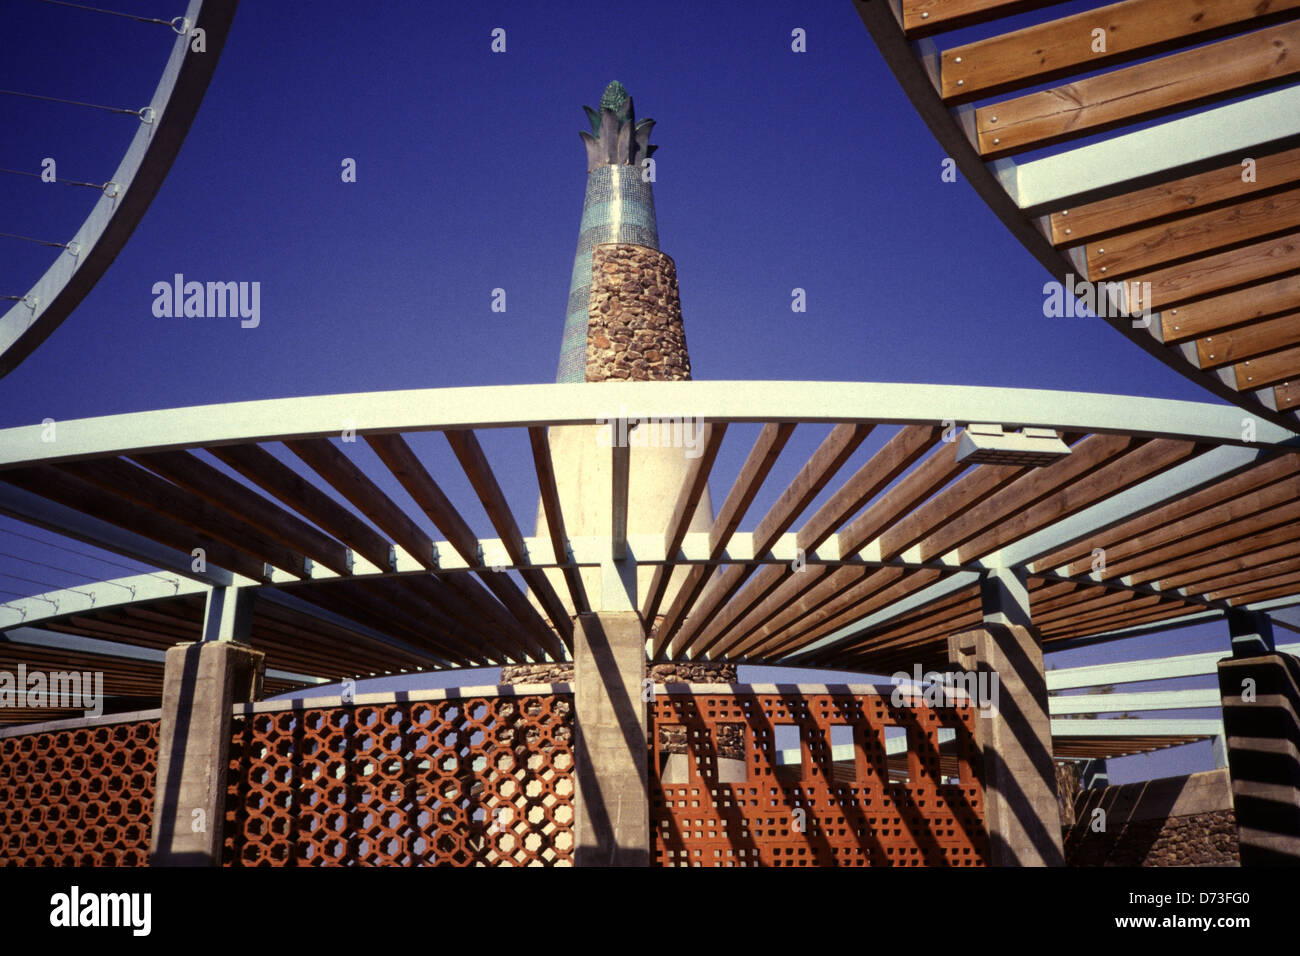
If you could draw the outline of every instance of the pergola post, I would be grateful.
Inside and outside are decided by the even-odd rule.
[[[964,670],[993,672],[988,684],[993,690],[993,700],[981,708],[976,735],[992,866],[1063,866],[1064,854],[1052,751],[1047,692],[1040,638],[1030,622],[1028,594],[1024,574],[998,568],[981,580],[983,626],[949,637],[949,655],[954,664]]]
[[[1227,757],[1239,837],[1241,865],[1295,865],[1300,862],[1300,658],[1275,651],[1270,620],[1264,613],[1233,611],[1228,616],[1233,656],[1219,662],[1218,669]]]
[[[265,654],[247,645],[253,595],[248,589],[214,588],[207,595],[202,642],[179,644],[168,649],[165,657],[157,775],[150,855],[151,866],[220,866],[222,856],[226,766],[229,760],[232,702],[255,700],[261,696]]]
[[[576,749],[575,865],[580,866],[648,866],[650,861],[648,782],[647,707],[642,695],[646,672],[645,629],[635,610],[578,614],[574,630]]]

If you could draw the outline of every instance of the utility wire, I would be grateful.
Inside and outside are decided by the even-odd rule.
[[[121,17],[140,22],[168,25],[174,28],[175,20],[170,21],[157,18],[145,17],[114,10],[94,7],[65,0],[37,0],[40,2],[92,12]]]

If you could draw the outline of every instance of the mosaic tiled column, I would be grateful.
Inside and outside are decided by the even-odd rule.
[[[622,164],[606,164],[595,167],[588,175],[579,239],[573,268],[556,382],[579,383],[586,381],[587,337],[593,252],[596,245],[607,243],[632,243],[658,250],[659,246],[652,187],[649,182],[643,181],[642,167]]]

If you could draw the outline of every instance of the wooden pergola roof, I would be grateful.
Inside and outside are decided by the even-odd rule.
[[[946,637],[980,622],[978,582],[991,568],[1014,568],[1027,575],[1034,618],[1048,646],[1221,616],[1231,607],[1271,608],[1300,602],[1300,438],[1265,421],[1247,442],[1236,409],[1190,403],[1048,392],[835,383],[693,383],[532,386],[380,393],[206,407],[58,423],[58,442],[41,442],[41,425],[0,431],[0,511],[155,566],[159,571],[0,605],[0,628],[35,627],[156,648],[198,637],[210,589],[245,586],[257,592],[251,638],[275,669],[316,678],[565,658],[573,632],[558,589],[579,609],[609,597],[585,592],[577,568],[643,564],[658,573],[640,613],[655,626],[646,651],[655,660],[715,659],[887,672],[946,660]],[[549,426],[593,423],[613,408],[647,408],[708,422],[708,432],[663,535],[627,535],[625,525],[600,538],[569,538],[545,433]],[[970,421],[1053,428],[1070,452],[1045,467],[958,461],[958,428]],[[537,505],[513,511],[495,470],[519,461],[490,463],[478,435],[499,428],[517,437],[554,532],[542,538],[524,536]],[[688,519],[723,447],[743,425],[761,425],[721,502],[712,532],[687,532]],[[811,429],[825,436],[810,455],[782,459],[793,434]],[[627,483],[585,491],[612,498],[611,513],[627,517]],[[750,509],[779,460],[792,477],[767,491],[770,506]],[[658,585],[677,567],[686,568],[684,583],[671,603]],[[475,529],[465,516],[480,506],[493,530]],[[354,421],[356,442],[339,441],[338,421]],[[964,406],[974,413],[955,422],[939,416]],[[202,546],[207,566],[196,572],[190,554]],[[435,462],[431,439],[454,453]]]
[[[1122,0],[1063,16],[1051,0],[854,0],[870,34],[922,118],[973,187],[1013,234],[1063,285],[1119,283],[1106,321],[1163,362],[1255,415],[1294,427],[1300,420],[1300,46],[1300,2],[1290,0]]]

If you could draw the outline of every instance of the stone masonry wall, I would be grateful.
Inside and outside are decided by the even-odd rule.
[[[690,380],[690,364],[683,327],[676,271],[672,258],[655,249],[628,243],[598,244],[593,251],[592,283],[589,295],[589,313],[586,368],[587,382],[615,380],[652,381]]]
[[[648,665],[647,676],[656,683],[734,683],[736,679],[736,665],[723,662],[682,662],[678,663],[659,663]],[[574,677],[574,665],[570,662],[507,665],[503,667],[500,682],[506,684],[551,683],[570,683]]]
[[[1068,866],[1239,866],[1238,834],[1234,810],[1221,811],[1160,819],[1130,821],[1110,828],[1105,832],[1093,832],[1085,821],[1065,832],[1065,849]]]
[[[1228,773],[1222,769],[1183,776],[1078,791],[1075,795],[1071,825],[1063,821],[1064,848],[1067,866],[1239,866],[1240,860],[1238,829]]]

